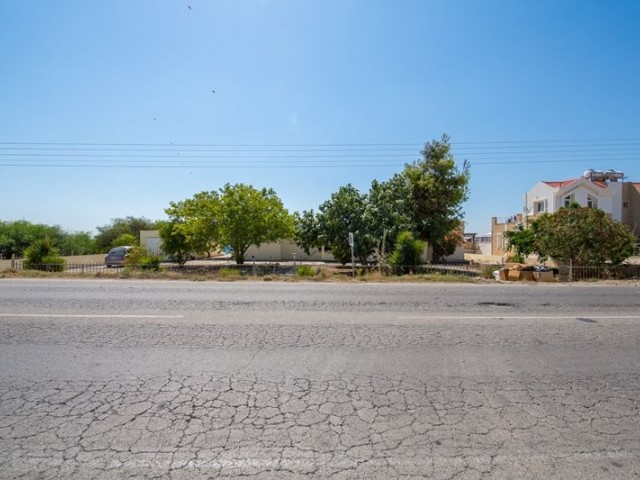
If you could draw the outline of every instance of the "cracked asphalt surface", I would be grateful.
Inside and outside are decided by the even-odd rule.
[[[640,288],[636,285],[522,285],[209,283],[93,280],[0,280],[0,479],[61,479],[380,478],[486,479],[491,478],[640,478]]]

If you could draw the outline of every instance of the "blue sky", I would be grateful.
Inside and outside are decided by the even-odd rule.
[[[365,0],[281,1],[128,0],[86,1],[2,0],[0,10],[0,219],[58,224],[69,230],[91,231],[115,218],[130,215],[161,219],[169,202],[236,182],[274,188],[290,211],[316,208],[340,186],[351,183],[365,192],[373,179],[385,180],[417,158],[423,143],[449,133],[457,160],[471,162],[470,200],[464,205],[468,231],[487,232],[492,216],[505,217],[521,211],[523,193],[539,181],[575,178],[588,168],[622,170],[631,181],[640,181],[640,2],[632,1]]]

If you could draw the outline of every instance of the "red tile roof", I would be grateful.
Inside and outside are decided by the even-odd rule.
[[[544,183],[554,188],[562,188],[572,184],[578,181],[581,177],[579,178],[572,179],[561,181],[544,181]],[[591,183],[598,186],[602,188],[607,188],[606,182],[598,181],[592,181]]]

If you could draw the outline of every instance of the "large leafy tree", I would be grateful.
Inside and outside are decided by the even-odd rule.
[[[369,194],[362,193],[350,184],[339,188],[328,201],[324,202],[317,213],[312,210],[296,214],[296,227],[294,240],[308,255],[311,248],[319,248],[323,246],[330,248],[334,257],[343,264],[351,261],[351,250],[348,241],[348,232],[354,233],[355,242],[354,254],[360,262],[365,263],[372,254],[378,252],[381,256],[392,250],[397,234],[403,230],[412,229],[412,213],[409,201],[409,183],[403,175],[396,175],[384,183],[373,180]]]
[[[153,230],[157,229],[157,222],[141,217],[128,216],[124,218],[116,218],[112,219],[110,224],[97,227],[98,233],[95,238],[97,249],[101,251],[107,251],[113,246],[113,242],[119,237],[124,234],[129,234],[139,240],[141,230]]]
[[[294,214],[295,226],[293,239],[299,247],[303,249],[307,255],[311,255],[311,249],[316,248],[320,249],[323,245],[324,237],[320,231],[320,227],[317,215],[315,214],[313,210],[306,210],[301,213],[295,212]]]
[[[349,244],[349,232],[354,234],[354,255],[362,263],[366,263],[368,257],[374,253],[376,245],[376,239],[372,233],[371,226],[367,221],[366,212],[369,204],[367,195],[360,192],[350,184],[339,188],[331,197],[320,206],[317,218],[317,228],[322,244],[330,248],[333,256],[339,261],[344,264],[351,260],[351,248]]]
[[[188,260],[190,254],[196,252],[191,246],[184,230],[184,221],[174,219],[161,222],[158,227],[160,237],[162,240],[162,249],[164,253],[172,256],[178,263],[183,264]]]
[[[0,222],[0,254],[5,258],[11,258],[12,255],[21,256],[27,247],[36,241],[48,238],[49,242],[55,245],[59,245],[64,238],[65,233],[60,227],[41,224],[36,224],[22,220],[13,222]]]
[[[264,189],[258,190],[251,186],[243,184],[226,185],[220,190],[220,196],[216,218],[218,244],[231,247],[233,257],[238,264],[244,263],[244,256],[249,246],[254,245],[258,246],[264,243],[292,237],[294,232],[294,219],[284,207],[280,199],[273,189]]]
[[[60,253],[63,255],[86,255],[98,252],[97,251],[95,241],[91,234],[88,232],[75,232],[71,233],[66,233],[58,245]]]
[[[576,265],[585,265],[620,264],[635,252],[635,237],[625,225],[612,219],[602,210],[583,207],[574,204],[553,214],[544,214],[531,222],[531,228],[534,238],[533,250],[541,259],[550,257],[560,262]]]
[[[468,162],[464,162],[461,169],[458,169],[452,152],[448,135],[444,134],[440,140],[434,140],[426,144],[422,153],[422,158],[412,164],[407,165],[403,173],[407,178],[410,184],[413,213],[414,227],[419,238],[427,242],[433,249],[433,255],[436,260],[452,253],[455,249],[455,242],[451,240],[460,236],[455,233],[461,231],[463,214],[462,205],[468,198],[469,166]]]
[[[173,203],[166,211],[170,218],[171,227],[174,235],[181,234],[190,249],[196,252],[208,251],[211,247],[216,245],[230,248],[234,259],[239,264],[244,263],[246,250],[252,245],[259,245],[285,238],[292,238],[294,231],[294,221],[273,189],[259,189],[243,184],[227,184],[217,192],[202,192],[182,202]],[[176,253],[168,251],[163,247],[167,253]]]
[[[394,250],[395,242],[400,232],[407,231],[415,231],[414,224],[412,206],[410,201],[411,195],[410,185],[407,176],[400,174],[396,174],[390,180],[383,182],[373,181],[368,194],[368,203],[365,212],[365,219],[370,235],[376,240],[376,249],[383,258],[390,252]]]
[[[176,256],[179,260],[191,253],[209,253],[218,247],[218,222],[217,217],[219,205],[219,193],[214,191],[196,193],[192,198],[177,202],[171,202],[169,207],[165,211],[169,217],[169,221],[160,226],[160,235],[163,241],[163,249],[166,253]]]

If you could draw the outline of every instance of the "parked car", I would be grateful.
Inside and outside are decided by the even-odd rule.
[[[106,267],[119,267],[123,266],[125,260],[133,247],[131,246],[118,246],[120,247],[115,247],[110,250],[105,258],[105,263]]]

